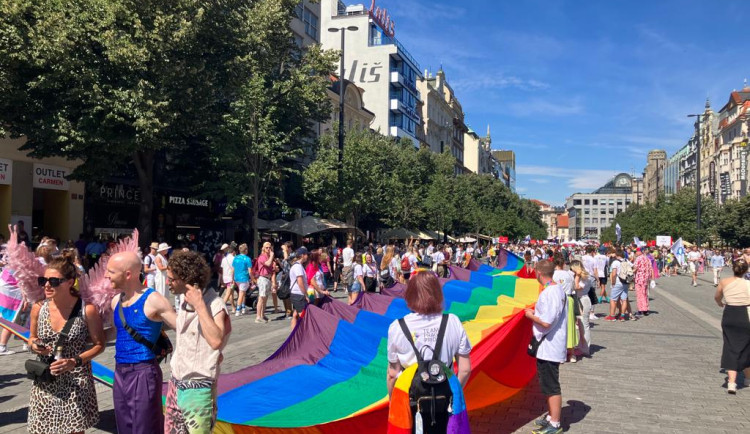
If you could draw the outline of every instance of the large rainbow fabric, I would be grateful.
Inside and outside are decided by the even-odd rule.
[[[388,402],[386,385],[387,355],[387,331],[390,323],[410,312],[402,298],[380,294],[362,294],[353,307],[327,298],[320,307],[311,306],[284,344],[264,362],[220,377],[218,384],[218,412],[217,433],[341,433],[362,432],[383,433],[390,429],[410,430],[409,422],[388,421]],[[467,412],[508,399],[522,389],[535,375],[535,361],[525,353],[531,332],[531,325],[520,312],[535,303],[539,293],[539,284],[534,280],[520,279],[514,274],[522,265],[522,260],[506,251],[500,257],[503,268],[494,268],[474,262],[469,266],[475,270],[453,272],[451,279],[442,281],[446,312],[455,314],[461,319],[472,344],[472,376],[464,388]],[[453,408],[457,415],[461,413],[460,408]],[[396,287],[391,295],[400,293]]]

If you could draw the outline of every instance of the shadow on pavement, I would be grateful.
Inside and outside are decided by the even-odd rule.
[[[19,384],[20,381],[15,380],[21,380],[26,378],[26,375],[18,373],[15,374],[8,374],[0,375],[0,387],[4,387]]]
[[[571,425],[582,421],[591,410],[590,406],[580,401],[570,400],[566,402],[569,405],[562,407],[561,418],[561,423],[564,431],[568,431],[571,427]]]
[[[592,344],[589,349],[590,350],[590,354],[593,355],[598,352],[602,350],[606,350],[608,348],[603,346],[595,344]]]
[[[469,416],[473,432],[508,433],[513,433],[546,412],[547,408],[546,399],[541,393],[538,383],[534,377],[528,385],[511,398],[489,407],[471,412]],[[491,426],[487,426],[487,419],[494,421]]]
[[[3,425],[20,424],[26,424],[28,417],[28,408],[20,408],[10,412],[0,412],[0,421],[2,421]]]

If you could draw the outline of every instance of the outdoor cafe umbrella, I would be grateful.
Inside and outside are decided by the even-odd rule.
[[[315,233],[327,231],[346,231],[354,229],[357,229],[352,226],[346,224],[346,223],[331,219],[330,220],[312,216],[307,216],[284,224],[279,227],[278,231],[290,232],[302,236],[307,236]]]

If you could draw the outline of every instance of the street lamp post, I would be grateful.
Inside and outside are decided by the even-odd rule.
[[[700,177],[701,145],[701,135],[700,126],[703,115],[701,114],[690,114],[686,116],[696,118],[696,123],[698,126],[698,136],[696,154],[696,225],[697,229],[696,236],[696,246],[700,247],[701,241],[701,237],[700,233],[701,229],[701,192]]]
[[[346,30],[353,31],[359,30],[357,26],[349,26],[347,27],[332,27],[327,30],[330,32],[340,32],[341,36],[340,45],[341,49],[339,71],[339,114],[338,137],[338,143],[339,149],[338,158],[339,172],[338,179],[340,185],[343,181],[342,178],[343,162],[344,140],[344,100],[346,85],[344,74],[344,68],[345,34]]]

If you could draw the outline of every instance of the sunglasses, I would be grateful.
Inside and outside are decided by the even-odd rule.
[[[58,287],[59,286],[64,282],[68,280],[68,279],[53,277],[49,278],[43,277],[38,277],[38,284],[41,288],[45,286],[48,281],[50,285],[50,286],[54,288]]]

